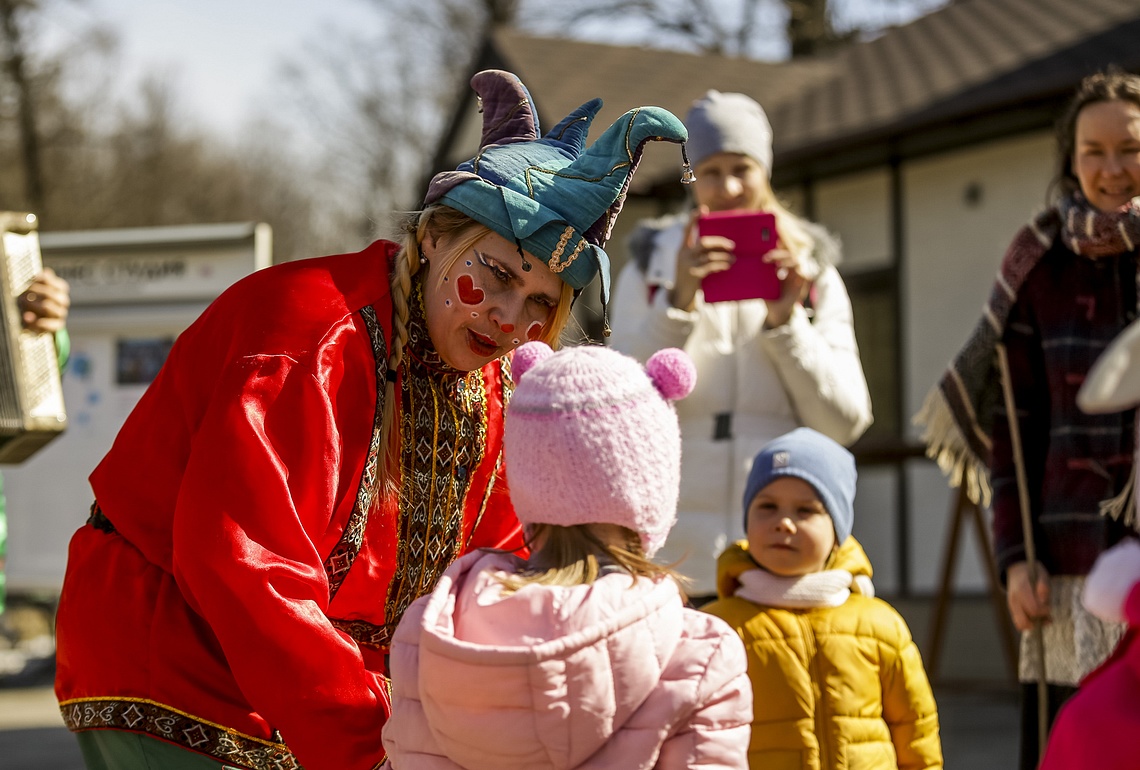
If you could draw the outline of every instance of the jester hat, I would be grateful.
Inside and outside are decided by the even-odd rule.
[[[595,98],[575,110],[544,136],[540,135],[538,115],[529,93],[516,75],[498,69],[478,72],[470,81],[482,104],[483,130],[478,154],[455,169],[433,176],[423,205],[439,203],[462,212],[546,262],[550,269],[578,292],[601,273],[603,307],[608,300],[610,283],[609,258],[604,249],[647,140],[664,140],[682,144],[688,137],[683,122],[661,107],[640,107],[624,113],[587,149],[587,132],[603,101]]]

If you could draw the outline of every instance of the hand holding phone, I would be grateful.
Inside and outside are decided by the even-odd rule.
[[[697,236],[716,235],[733,240],[735,261],[727,270],[711,273],[703,278],[701,284],[706,303],[750,299],[778,299],[782,293],[776,265],[764,261],[764,255],[776,247],[778,240],[775,217],[772,213],[731,210],[704,214],[697,219]]]

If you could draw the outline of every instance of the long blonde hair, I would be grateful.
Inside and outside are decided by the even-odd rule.
[[[798,255],[811,256],[816,247],[815,239],[808,231],[802,218],[788,210],[772,189],[768,175],[764,174],[757,207],[761,210],[774,214],[776,219],[776,229],[784,247],[789,251]]]
[[[409,303],[413,289],[413,278],[420,270],[421,243],[429,234],[437,246],[436,278],[440,281],[459,258],[492,231],[484,225],[462,213],[443,205],[434,205],[409,216],[403,227],[404,241],[402,248],[395,256],[390,279],[392,307],[392,340],[387,364],[389,372],[399,372],[409,335],[407,326],[410,315]],[[394,383],[390,377],[385,384],[378,463],[378,483],[382,489],[392,490],[399,475],[400,427],[395,417],[397,394]],[[573,289],[563,282],[560,297],[541,339],[555,349],[559,348],[562,333],[570,318]]]
[[[629,575],[635,581],[637,577],[659,578],[666,577],[675,581],[683,594],[683,579],[672,567],[656,563],[645,556],[640,539],[636,533],[624,527],[618,527],[623,537],[616,543],[607,542],[598,536],[591,524],[564,526],[537,523],[528,526],[527,545],[534,549],[525,569],[519,573],[498,577],[509,593],[528,585],[569,586],[591,584],[597,580],[606,565],[614,565]]]

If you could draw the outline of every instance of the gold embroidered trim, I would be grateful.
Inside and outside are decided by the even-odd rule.
[[[487,484],[476,519],[467,538],[464,548],[465,552],[469,550],[472,541],[485,513],[497,479],[502,471],[503,457],[503,450],[501,445],[495,465]],[[502,408],[504,413],[509,403],[515,387],[511,365],[513,360],[509,357],[502,357],[500,361],[500,373]],[[487,417],[484,412],[483,424],[485,436]]]
[[[411,301],[411,312],[408,323],[408,352],[401,364],[398,413],[401,424],[401,468],[395,538],[395,569],[384,600],[384,623],[330,618],[332,624],[363,647],[387,651],[398,622],[412,601],[432,589],[447,566],[458,556],[462,545],[465,502],[473,475],[482,462],[488,428],[487,384],[481,371],[460,372],[444,365],[430,344],[423,313],[421,286],[417,286]],[[504,406],[513,388],[508,359],[501,359]],[[499,470],[497,465],[487,491],[479,490],[483,496],[479,518],[489,501],[489,491]]]
[[[487,391],[481,369],[472,372],[442,371],[433,366],[428,356],[408,355],[401,362],[400,418],[401,422],[400,487],[398,491],[399,515],[395,524],[395,569],[384,603],[386,622],[393,627],[415,599],[433,589],[444,570],[456,559],[462,546],[465,503],[472,479],[484,456],[486,435]],[[423,314],[422,292],[417,292],[408,321],[409,350],[431,351]],[[379,633],[376,638],[386,644],[391,634]]]
[[[141,732],[191,750],[206,754],[224,763],[243,767],[272,768],[284,770],[301,770],[301,766],[280,737],[273,741],[256,738],[153,701],[139,698],[116,697],[112,698],[82,698],[65,701],[60,704],[60,711],[67,729],[77,732],[93,729],[114,729]]]
[[[498,476],[501,471],[503,459],[502,449],[496,459],[496,464],[489,478],[480,506],[477,516],[465,543],[464,547],[464,551],[469,550],[472,541],[485,513]]]
[[[375,360],[377,393],[372,435],[354,507],[340,539],[324,563],[329,582],[329,601],[335,596],[361,549],[369,513],[374,501],[377,485],[377,470],[383,415],[383,407],[388,355],[384,335],[373,307],[367,306],[359,310],[370,338]]]
[[[391,640],[399,621],[382,624],[376,624],[365,621],[357,620],[350,621],[330,618],[330,622],[333,626],[349,636],[359,645],[382,651],[386,651],[391,646]]]
[[[574,234],[574,228],[571,226],[567,226],[561,234],[558,245],[552,253],[550,261],[552,269],[554,263],[557,263],[567,244],[569,239]]]
[[[571,226],[567,226],[561,235],[557,246],[553,252],[548,263],[549,269],[554,273],[560,273],[574,262],[587,245],[587,241],[581,237],[574,249],[568,258],[564,261],[559,261],[569,240],[574,235],[574,228]]]

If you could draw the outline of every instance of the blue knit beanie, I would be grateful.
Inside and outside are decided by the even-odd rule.
[[[853,525],[853,505],[856,489],[857,472],[853,455],[837,442],[810,428],[798,428],[773,440],[764,446],[754,459],[743,497],[744,527],[747,532],[748,510],[753,499],[762,489],[777,478],[789,476],[801,479],[813,487],[833,520],[837,545],[842,543],[850,536]]]

